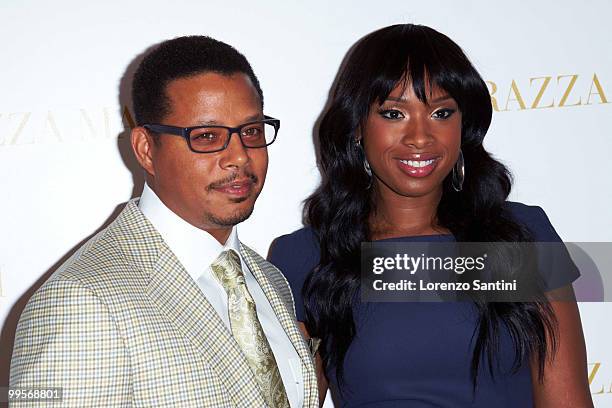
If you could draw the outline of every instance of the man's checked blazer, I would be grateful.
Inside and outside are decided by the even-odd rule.
[[[132,200],[113,223],[86,243],[36,292],[27,305],[18,324],[10,371],[10,385],[16,387],[63,387],[63,402],[52,406],[92,407],[261,407],[265,405],[247,361],[228,330],[196,284]],[[304,407],[318,407],[316,377],[310,352],[296,325],[293,301],[287,281],[279,271],[249,248],[241,245],[241,255],[259,283],[301,360],[304,383]]]

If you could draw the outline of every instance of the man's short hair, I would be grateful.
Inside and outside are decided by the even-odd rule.
[[[171,106],[166,91],[167,85],[174,80],[208,72],[212,72],[225,75],[240,73],[246,74],[250,79],[258,93],[263,107],[263,94],[258,80],[246,58],[230,45],[206,36],[184,36],[162,42],[143,58],[135,73],[132,85],[132,97],[135,120],[138,125],[149,123],[160,123],[166,115],[170,113]]]

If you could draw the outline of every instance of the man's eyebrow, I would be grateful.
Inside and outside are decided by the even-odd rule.
[[[196,122],[196,125],[199,126],[218,125],[218,122],[215,120],[202,120],[204,121],[200,121]]]
[[[243,123],[253,122],[254,121],[262,120],[264,119],[264,115],[260,113],[259,113],[246,117]]]
[[[211,120],[205,120],[197,122],[196,126],[228,126],[224,123],[213,119]],[[241,123],[246,123],[261,120],[263,119],[263,114],[257,114],[251,115],[245,118]]]

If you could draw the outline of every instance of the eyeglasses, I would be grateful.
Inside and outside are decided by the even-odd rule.
[[[180,127],[158,124],[144,124],[143,127],[148,130],[155,133],[175,135],[185,138],[191,151],[198,153],[211,153],[221,151],[228,147],[231,137],[234,133],[238,134],[242,144],[245,148],[262,148],[268,146],[274,142],[277,136],[280,125],[280,120],[264,115],[264,120],[249,122],[236,127],[218,126],[206,126]]]

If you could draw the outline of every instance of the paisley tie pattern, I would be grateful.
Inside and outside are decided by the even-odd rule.
[[[290,408],[287,396],[277,364],[270,346],[257,317],[255,303],[248,290],[242,269],[239,256],[235,251],[230,249],[222,252],[216,260],[212,263],[211,267],[213,274],[219,281],[224,288],[228,296],[228,305],[230,326],[233,336],[241,348],[260,388],[265,401],[270,408]]]

